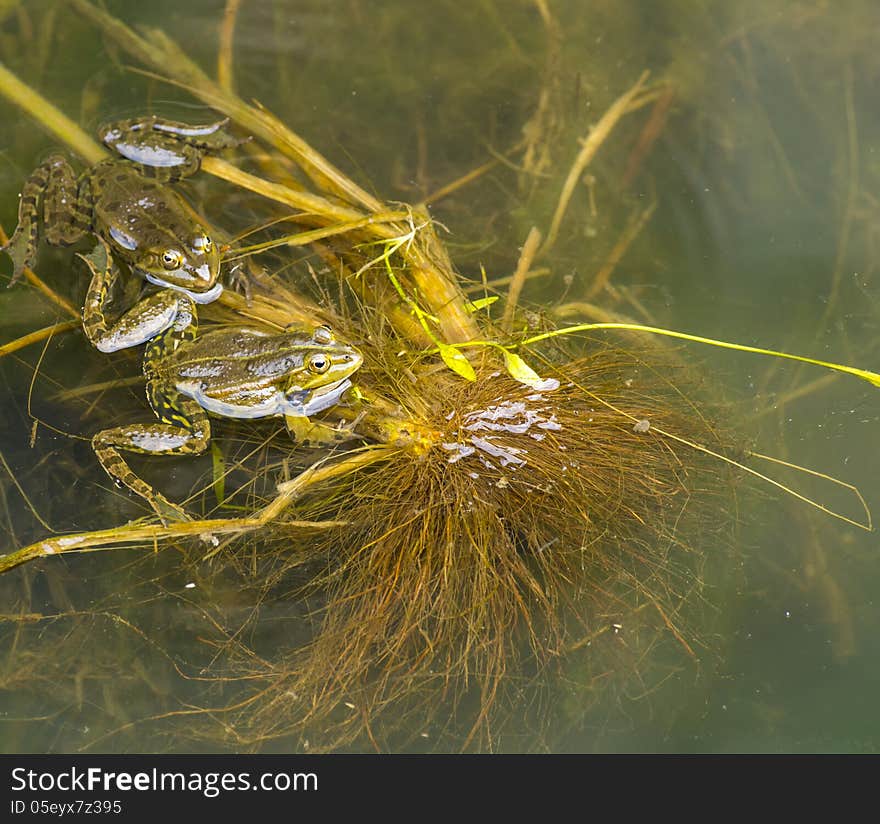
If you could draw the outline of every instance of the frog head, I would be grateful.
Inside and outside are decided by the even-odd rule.
[[[222,286],[218,281],[220,269],[220,256],[218,248],[207,233],[202,230],[182,242],[176,239],[159,245],[138,248],[136,258],[131,261],[133,268],[148,281],[162,287],[169,287],[185,293],[197,303],[206,304],[216,299],[222,291]]]
[[[351,385],[350,377],[363,363],[363,354],[353,346],[337,341],[329,328],[325,326],[318,326],[306,337],[300,332],[288,333],[302,339],[295,342],[295,348],[302,356],[286,376],[284,392],[288,407],[287,414],[309,416],[333,406]]]

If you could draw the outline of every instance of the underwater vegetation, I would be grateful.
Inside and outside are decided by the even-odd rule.
[[[697,695],[700,667],[712,669],[728,631],[722,604],[744,563],[737,538],[754,499],[782,488],[803,508],[870,530],[869,507],[853,485],[759,451],[714,378],[695,361],[697,343],[742,351],[741,358],[775,355],[879,384],[880,375],[816,358],[665,329],[644,306],[638,288],[614,281],[664,200],[651,184],[632,195],[677,103],[699,93],[701,56],[664,72],[583,76],[570,88],[568,10],[542,0],[517,7],[534,25],[526,38],[541,58],[497,69],[506,80],[531,75],[529,103],[517,99],[497,124],[490,154],[441,186],[428,185],[419,141],[410,204],[374,195],[292,129],[295,120],[238,94],[233,47],[250,30],[246,4],[228,3],[219,19],[217,70],[209,75],[171,30],[131,27],[87,0],[68,0],[81,25],[98,30],[118,56],[144,66],[150,88],[179,87],[179,94],[211,108],[192,121],[216,120],[217,111],[235,135],[181,188],[218,248],[224,290],[198,306],[196,341],[242,327],[277,334],[326,327],[360,354],[351,389],[316,407],[315,421],[346,437],[318,445],[295,443],[281,419],[214,412],[205,458],[137,459],[130,462],[168,506],[154,510],[133,494],[111,489],[87,443],[95,433],[151,421],[143,398],[142,352],[80,352],[82,370],[52,364],[55,340],[70,341],[80,326],[87,276],[96,277],[95,237],[77,246],[81,260],[44,254],[22,272],[66,318],[42,329],[31,328],[2,347],[3,357],[42,343],[47,354],[29,397],[51,384],[62,432],[75,432],[46,446],[47,423],[36,418],[31,445],[41,454],[24,481],[28,489],[66,479],[55,502],[44,505],[10,472],[2,489],[7,514],[12,499],[26,499],[44,523],[8,530],[16,538],[0,561],[3,618],[9,653],[0,684],[23,718],[31,690],[58,726],[31,747],[355,750],[546,750],[571,746],[570,729],[600,724],[593,707],[621,707],[634,720],[665,689]],[[80,168],[107,162],[106,147],[0,63],[0,93],[79,157]],[[584,238],[598,237],[591,279],[576,281],[571,263],[583,257]],[[479,106],[484,89],[462,82],[459,98],[443,99],[443,111]],[[539,308],[529,298],[534,284],[551,279],[564,295]],[[142,283],[127,276],[112,306],[130,308]],[[821,578],[841,627],[845,612],[830,575]],[[44,261],[65,259],[73,274],[65,286]],[[818,479],[820,493],[799,492],[799,481]],[[583,117],[573,100],[588,97],[596,108]],[[57,609],[40,611],[27,605],[45,596]],[[487,178],[504,183],[467,192]]]

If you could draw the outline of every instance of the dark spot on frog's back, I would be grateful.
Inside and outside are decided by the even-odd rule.
[[[116,182],[120,182],[118,183],[125,182],[129,178],[128,174],[124,173],[118,173],[115,177]]]

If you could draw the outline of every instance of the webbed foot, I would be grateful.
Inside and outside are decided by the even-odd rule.
[[[175,523],[179,523],[191,521],[193,519],[179,506],[174,504],[158,493],[154,493],[154,497],[149,502],[165,527],[169,526]]]
[[[34,229],[33,233],[27,230],[22,232],[16,231],[8,243],[0,247],[0,251],[4,252],[11,258],[13,265],[12,275],[7,287],[11,287],[21,279],[25,268],[29,268],[32,262],[31,258],[36,242],[36,222],[31,223]]]
[[[325,423],[312,421],[307,417],[303,416],[285,415],[285,424],[292,439],[299,445],[316,446],[326,446],[342,442],[350,439],[355,436],[350,428],[335,428]]]

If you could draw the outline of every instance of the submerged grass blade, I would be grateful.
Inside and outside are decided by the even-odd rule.
[[[37,342],[43,341],[53,336],[54,334],[71,330],[78,328],[82,323],[78,320],[74,320],[61,323],[57,323],[22,336],[5,344],[0,345],[0,358],[13,352]]]
[[[0,463],[8,476],[24,500],[27,506],[38,522],[48,531],[52,531],[51,527],[40,514],[33,504],[25,489],[21,486],[14,472],[7,462],[2,452],[0,452]],[[0,557],[0,571],[2,571],[2,563],[3,557]]]
[[[869,531],[873,531],[872,516],[867,503],[857,487],[825,473],[810,469],[797,464],[757,452],[748,451],[749,457],[761,459],[793,470],[813,476],[844,488],[852,492],[858,500],[866,516],[866,525],[855,524]]]
[[[211,444],[212,472],[212,488],[214,492],[217,504],[223,506],[225,499],[225,483],[226,471],[225,458],[222,451],[214,440]]]
[[[0,62],[0,93],[40,123],[49,131],[58,137],[89,163],[96,163],[108,156],[105,149],[51,103],[23,82]]]

